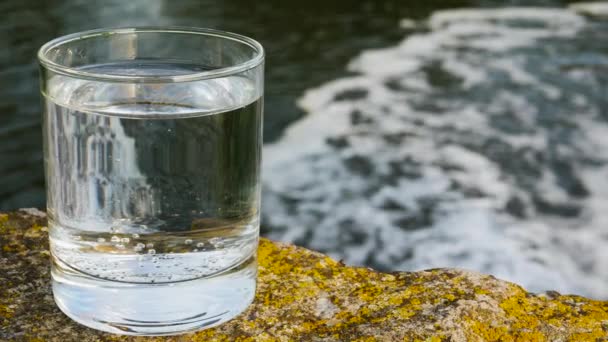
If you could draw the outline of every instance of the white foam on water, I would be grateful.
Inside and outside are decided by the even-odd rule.
[[[410,35],[397,46],[363,52],[347,66],[359,75],[334,80],[304,93],[298,104],[309,114],[289,127],[280,141],[265,146],[264,173],[265,226],[271,227],[270,237],[304,244],[352,264],[364,264],[384,269],[414,270],[435,267],[465,267],[517,282],[534,291],[554,290],[608,299],[608,235],[605,228],[608,223],[608,142],[608,121],[602,117],[601,96],[605,82],[592,68],[608,64],[606,52],[584,44],[592,24],[572,10],[541,8],[511,8],[438,11],[425,23],[429,30]]]
[[[435,29],[439,29],[449,25],[458,24],[468,24],[475,22],[489,23],[491,22],[502,21],[507,23],[517,21],[530,21],[545,24],[548,28],[569,31],[573,29],[579,28],[585,23],[584,19],[572,12],[556,8],[534,7],[515,7],[511,8],[485,9],[458,9],[435,11],[428,21],[430,26]]]
[[[577,12],[585,15],[589,15],[595,17],[601,17],[605,18],[608,17],[608,3],[604,1],[598,1],[596,2],[585,2],[572,4],[568,7]]]

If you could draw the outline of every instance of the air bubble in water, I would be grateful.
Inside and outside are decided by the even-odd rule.
[[[141,236],[139,234],[135,233],[133,235],[132,233],[132,237],[135,239],[137,239]]]
[[[200,242],[196,244],[197,249],[198,248],[202,248],[204,247],[204,243],[202,242]]]
[[[111,238],[111,242],[117,243],[120,242],[120,238],[117,236],[112,236]]]
[[[154,254],[157,252],[153,249],[149,249],[148,252],[148,254]]]
[[[224,243],[221,238],[217,237],[215,237],[209,240],[209,241],[214,247],[219,248],[223,246],[224,244]]]
[[[193,240],[191,239],[187,239],[183,242],[187,245],[188,245],[192,244]]]
[[[123,237],[125,238],[121,238],[120,241],[123,243],[128,244],[130,241],[131,240],[127,237]]]
[[[104,238],[98,238],[97,241],[99,243],[103,243],[107,240]]]
[[[138,243],[134,248],[134,251],[138,252],[142,251],[145,247],[146,246],[142,243]]]
[[[152,243],[147,243],[146,246],[146,248],[153,248],[154,246],[154,244]]]

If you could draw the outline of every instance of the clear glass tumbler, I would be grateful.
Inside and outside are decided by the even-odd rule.
[[[256,253],[259,231],[260,193],[260,168],[262,137],[264,52],[260,43],[241,35],[205,29],[170,27],[145,27],[94,30],[61,37],[46,44],[38,51],[41,70],[41,90],[44,102],[44,149],[54,298],[61,310],[74,320],[92,328],[116,333],[138,335],[166,335],[201,329],[222,323],[242,312],[253,300],[256,284]]]

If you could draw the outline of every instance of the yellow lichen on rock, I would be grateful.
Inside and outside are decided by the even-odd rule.
[[[234,320],[215,328],[183,336],[145,339],[152,341],[428,341],[608,341],[608,302],[592,300],[576,296],[566,296],[551,292],[544,295],[535,295],[527,292],[517,285],[474,272],[450,269],[439,269],[416,272],[381,273],[367,268],[348,267],[322,254],[295,246],[261,239],[258,252],[259,280],[255,301],[246,311]],[[23,212],[0,214],[0,242],[4,248],[0,250],[0,296],[0,340],[26,337],[30,339],[70,341],[125,341],[142,339],[105,334],[77,325],[62,314],[53,303],[49,286],[47,238],[44,218]]]

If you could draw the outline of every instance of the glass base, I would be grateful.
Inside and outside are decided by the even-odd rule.
[[[105,280],[81,273],[54,258],[52,268],[52,282],[54,298],[59,308],[68,316],[79,323],[98,330],[125,335],[174,335],[209,328],[230,320],[245,310],[254,299],[256,283],[257,265],[255,257],[251,257],[236,267],[214,276],[180,282],[151,284],[128,283]]]

